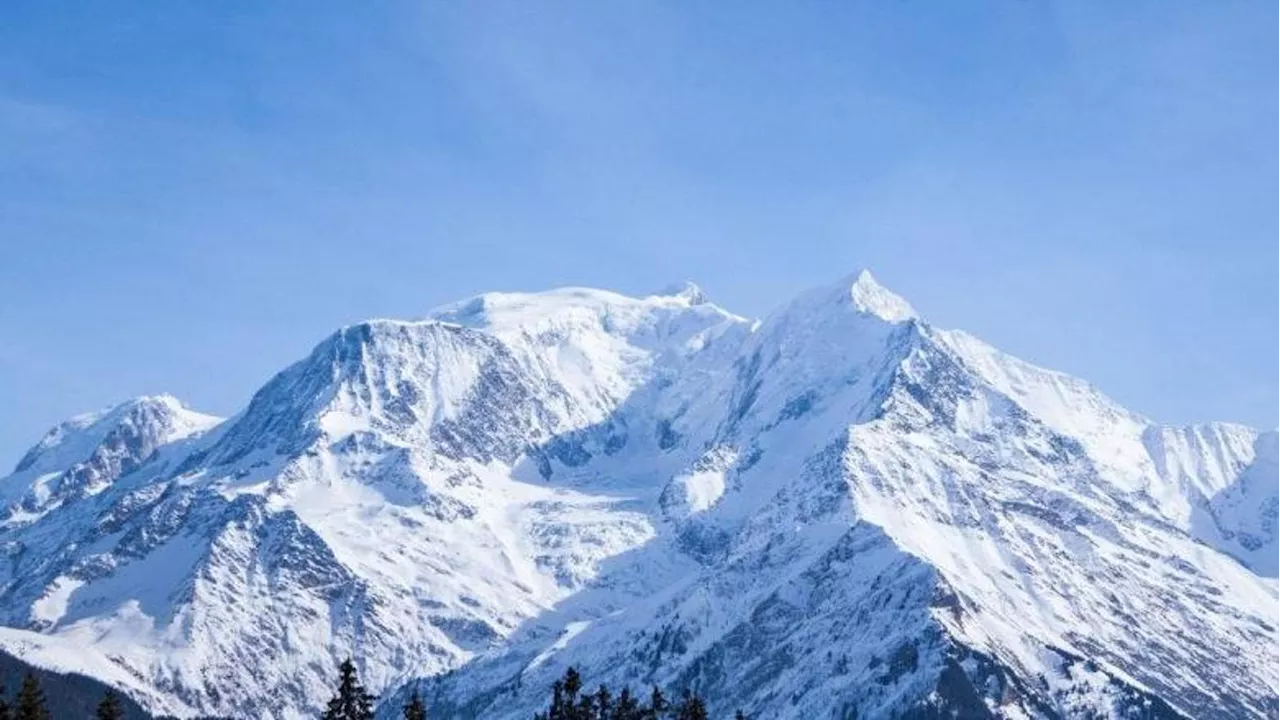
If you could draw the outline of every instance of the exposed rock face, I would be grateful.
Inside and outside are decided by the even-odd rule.
[[[0,485],[5,510],[0,546],[0,646],[23,643],[39,661],[110,681],[157,711],[281,718],[311,717],[326,699],[338,661],[351,653],[394,716],[397,690],[410,682],[429,691],[435,717],[528,718],[569,663],[597,682],[697,687],[717,716],[741,708],[753,717],[1275,717],[1277,713],[1276,434],[1233,425],[1164,428],[1118,406],[1086,383],[1015,360],[962,333],[932,328],[905,302],[863,274],[804,295],[758,324],[726,313],[691,284],[640,300],[587,289],[487,295],[444,307],[422,322],[374,321],[342,329],[265,385],[239,415],[220,424],[164,398],[142,400],[56,427]]]

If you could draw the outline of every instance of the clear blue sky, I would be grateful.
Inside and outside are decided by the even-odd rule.
[[[173,392],[198,409],[230,415],[267,379],[337,326],[372,316],[415,317],[434,305],[484,290],[589,285],[640,294],[688,277],[730,310],[757,316],[798,291],[867,266],[938,325],[965,328],[1015,355],[1088,378],[1135,410],[1171,423],[1224,419],[1277,425],[1277,3],[1271,2],[1024,0],[723,3],[653,0],[606,2],[56,2],[11,0],[0,7],[0,464],[8,465],[52,423],[70,414],[145,393]]]

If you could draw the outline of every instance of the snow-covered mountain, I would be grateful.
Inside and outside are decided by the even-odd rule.
[[[112,682],[157,711],[279,718],[309,717],[327,698],[338,661],[350,653],[392,714],[397,694],[418,686],[434,701],[434,717],[528,718],[566,665],[578,665],[592,683],[697,687],[718,716],[740,707],[754,717],[1277,717],[1277,435],[1237,425],[1161,426],[1122,408],[1086,383],[1012,358],[965,334],[931,327],[904,301],[863,273],[803,295],[758,323],[724,312],[691,285],[640,299],[590,289],[484,295],[439,309],[423,321],[371,321],[340,330],[265,385],[239,414],[224,422],[188,411],[172,398],[145,398],[55,427],[0,484],[0,645],[31,660]]]

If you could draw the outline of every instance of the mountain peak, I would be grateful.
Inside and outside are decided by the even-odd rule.
[[[673,283],[665,287],[655,295],[686,300],[690,305],[697,305],[709,302],[707,295],[702,288],[692,281],[687,280]]]
[[[105,436],[124,422],[155,423],[163,427],[156,431],[177,439],[215,426],[222,419],[190,410],[177,398],[167,393],[153,396],[139,396],[94,412],[77,415],[53,427],[20,460],[13,472],[20,472],[30,469],[45,471],[63,467],[88,457]]]
[[[918,314],[906,300],[879,284],[869,271],[864,269],[846,281],[850,298],[854,306],[859,312],[875,316],[887,322],[898,323],[917,318]]]
[[[641,299],[577,286],[536,293],[490,293],[444,307],[422,321],[373,320],[341,329],[267,383],[227,426],[177,443],[172,439],[198,423],[174,398],[149,398],[75,420],[49,438],[28,469],[0,485],[0,650],[31,634],[57,643],[57,661],[109,680],[124,672],[153,712],[189,706],[191,714],[282,719],[316,717],[340,659],[358,652],[369,689],[384,697],[379,717],[397,713],[402,696],[430,676],[436,714],[522,720],[533,715],[556,676],[572,664],[610,688],[636,681],[674,691],[695,683],[717,716],[738,708],[778,720],[825,717],[980,714],[1003,718],[1065,713],[1103,717],[1274,718],[1277,617],[1275,601],[1275,440],[1243,428],[1165,429],[1124,411],[1083,382],[1015,360],[965,335],[916,324],[911,306],[863,271],[804,292],[756,324],[727,313],[687,284]],[[254,662],[284,641],[305,663]]]

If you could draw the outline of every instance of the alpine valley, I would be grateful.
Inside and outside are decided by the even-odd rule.
[[[343,658],[352,655],[366,684],[383,698],[379,717],[397,717],[406,692],[418,688],[435,718],[528,719],[543,706],[553,680],[575,665],[592,686],[697,690],[716,719],[740,709],[753,718],[1274,718],[1278,716],[1277,433],[1231,424],[1163,426],[1119,406],[1086,382],[1015,359],[962,332],[935,328],[865,272],[800,296],[759,322],[712,305],[692,284],[641,299],[577,287],[533,294],[490,293],[438,309],[418,321],[375,320],[340,329],[268,382],[230,420],[201,415],[168,396],[145,397],[58,424],[22,458],[0,491],[0,649],[38,667],[83,674],[120,689],[154,714],[293,720],[320,713]]]

